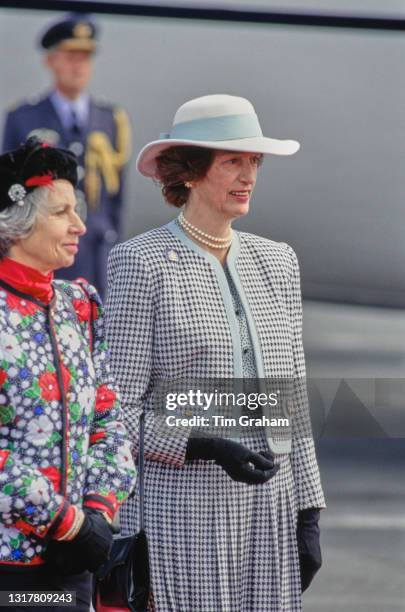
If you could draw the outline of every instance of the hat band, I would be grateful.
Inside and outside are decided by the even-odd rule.
[[[220,141],[235,140],[245,138],[263,137],[263,134],[256,114],[241,114],[239,115],[231,115],[221,116],[199,119],[178,123],[174,125],[169,133],[160,133],[160,139],[192,140],[201,141]]]

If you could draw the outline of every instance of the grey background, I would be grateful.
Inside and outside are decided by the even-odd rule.
[[[253,199],[251,214],[236,225],[240,228],[290,243],[296,250],[301,261],[305,297],[400,306],[405,305],[405,283],[402,271],[405,252],[401,224],[405,193],[402,168],[405,151],[404,77],[405,36],[398,33],[199,22],[116,17],[99,17],[103,42],[96,62],[92,89],[94,93],[122,103],[128,109],[134,128],[134,158],[142,145],[170,127],[175,110],[187,99],[209,93],[227,93],[246,96],[254,103],[265,134],[282,138],[297,138],[302,144],[302,150],[292,158],[267,157]],[[48,86],[48,75],[41,65],[41,53],[32,45],[43,25],[44,13],[22,13],[3,9],[0,13],[0,49],[8,61],[2,63],[1,108],[23,98],[30,92],[42,92]],[[157,188],[148,180],[137,175],[131,164],[128,196],[126,236],[136,234],[167,221],[175,213],[163,204]]]
[[[262,168],[249,217],[238,223],[240,228],[290,243],[297,250],[301,263],[304,293],[304,343],[311,377],[405,377],[405,319],[402,309],[405,301],[403,219],[404,194],[403,163],[405,149],[404,126],[404,34],[273,26],[238,25],[134,18],[100,17],[102,43],[95,67],[92,92],[125,104],[134,126],[134,152],[170,126],[175,109],[186,100],[199,95],[222,92],[246,96],[254,102],[265,133],[275,137],[296,138],[302,142],[302,152],[290,159],[268,158]],[[322,516],[324,569],[304,598],[306,612],[403,612],[405,604],[404,440],[341,441],[337,444],[322,442],[318,445],[320,465],[329,508]],[[4,10],[0,10],[0,36],[1,70],[0,109],[46,89],[49,80],[33,43],[50,13]],[[135,173],[133,161],[129,171],[129,184],[125,226],[127,236],[147,230],[172,218],[176,214],[162,203],[157,187]],[[296,0],[285,3],[257,0],[252,5],[282,9],[346,11],[363,14],[405,15],[405,5],[400,1],[358,0]],[[387,397],[379,409],[394,415],[403,411],[403,396]],[[248,5],[240,0],[228,0],[221,3],[234,6]],[[397,305],[398,309],[376,308],[370,304]],[[330,301],[316,302],[311,297]]]

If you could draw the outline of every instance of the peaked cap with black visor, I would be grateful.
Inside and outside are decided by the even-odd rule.
[[[47,26],[41,38],[40,43],[41,47],[48,51],[54,49],[68,50],[72,51],[77,50],[88,51],[91,53],[96,50],[98,33],[96,25],[89,15],[74,13],[70,13]]]
[[[71,151],[53,147],[35,137],[31,137],[21,146],[0,156],[0,212],[14,205],[23,206],[25,197],[37,187],[49,185],[53,181],[59,179],[68,180],[75,189],[78,180],[77,173],[77,158]]]

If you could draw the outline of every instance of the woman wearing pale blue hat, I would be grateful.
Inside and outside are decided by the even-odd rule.
[[[264,138],[252,104],[243,98],[224,95],[211,95],[188,101],[177,110],[171,131],[145,146],[136,161],[139,172],[160,182],[165,201],[181,210],[178,219],[115,247],[109,261],[108,333],[114,371],[123,396],[127,421],[137,453],[139,416],[145,411],[145,523],[150,549],[152,593],[148,609],[163,612],[241,612],[295,612],[301,610],[301,594],[321,564],[318,521],[320,509],[325,506],[310,426],[304,381],[305,369],[301,335],[301,300],[299,270],[296,256],[291,246],[232,229],[232,221],[247,214],[263,154],[292,156],[300,147],[296,141]],[[237,435],[179,427],[174,434],[162,435],[153,404],[161,380],[191,379],[280,379],[293,381],[292,410],[292,435],[276,427],[256,426]],[[121,519],[125,531],[135,532],[138,522],[136,498],[124,506]]]

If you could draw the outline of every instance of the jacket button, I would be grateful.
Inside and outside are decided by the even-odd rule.
[[[46,527],[42,525],[38,527],[37,530],[38,533],[42,533],[46,531]]]

